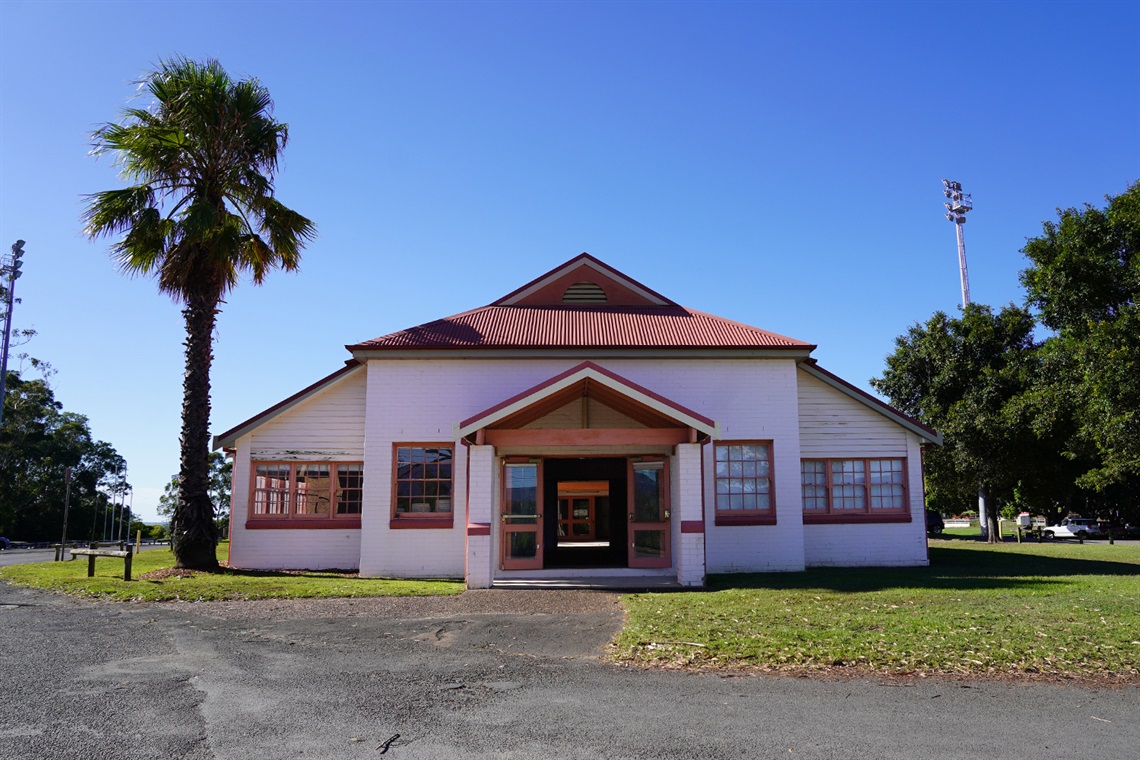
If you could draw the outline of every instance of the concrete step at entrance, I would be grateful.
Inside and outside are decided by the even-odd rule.
[[[586,589],[632,591],[656,591],[679,590],[683,588],[674,576],[595,576],[591,577],[564,578],[496,579],[493,583],[493,588],[516,589]]]

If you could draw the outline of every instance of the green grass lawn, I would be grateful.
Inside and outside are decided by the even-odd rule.
[[[172,567],[175,559],[169,548],[142,551],[133,558],[132,581],[123,582],[123,560],[115,558],[97,558],[94,578],[87,578],[87,557],[80,557],[73,561],[26,564],[0,568],[0,578],[14,584],[77,595],[125,601],[201,601],[284,598],[450,595],[463,592],[463,582],[454,580],[395,580],[356,577],[355,573],[330,571],[289,572],[224,570],[217,573],[194,573],[186,577],[173,576],[150,580],[139,578],[149,572]],[[228,544],[223,543],[218,546],[218,557],[221,561],[227,557]]]
[[[865,569],[812,569],[807,572],[710,576],[707,591],[639,594],[624,597],[629,622],[615,641],[615,658],[636,664],[780,670],[841,668],[877,672],[982,674],[995,673],[1077,677],[1110,676],[1133,680],[1140,676],[1140,546],[1055,544],[991,544],[950,540],[931,547],[929,568]]]

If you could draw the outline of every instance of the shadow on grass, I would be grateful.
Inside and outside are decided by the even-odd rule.
[[[931,547],[929,551],[931,566],[908,568],[811,568],[803,572],[789,573],[758,573],[709,575],[706,589],[713,591],[736,589],[792,589],[821,588],[842,592],[858,592],[905,588],[955,589],[961,590],[1030,588],[1067,583],[1063,579],[1084,576],[1140,576],[1140,563],[1047,556],[1026,553],[978,551],[953,547]]]

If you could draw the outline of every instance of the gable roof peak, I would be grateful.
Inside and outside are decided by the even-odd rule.
[[[566,304],[583,303],[582,294],[589,293],[589,302],[628,306],[678,306],[674,302],[591,255],[583,252],[494,302],[489,306],[561,306]]]

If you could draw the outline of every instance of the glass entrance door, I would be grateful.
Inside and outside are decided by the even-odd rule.
[[[646,461],[631,461],[629,473],[629,566],[643,568],[662,568],[671,566],[670,534],[669,484],[667,460],[650,460]]]
[[[507,461],[503,469],[503,495],[501,505],[501,518],[502,570],[542,569],[542,515],[541,462],[513,462]]]

